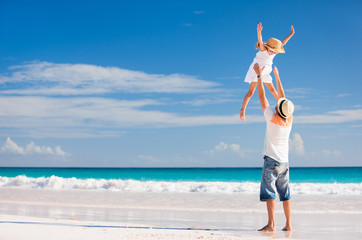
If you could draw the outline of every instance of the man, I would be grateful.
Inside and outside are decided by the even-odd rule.
[[[260,201],[266,201],[268,216],[268,224],[258,231],[275,231],[275,224],[274,220],[275,210],[275,202],[276,192],[278,192],[280,201],[282,201],[286,220],[286,224],[282,231],[291,231],[291,205],[289,185],[288,143],[290,133],[292,126],[294,107],[293,103],[285,98],[284,91],[279,76],[278,70],[275,66],[274,73],[276,78],[277,90],[279,96],[278,103],[274,110],[269,104],[265,94],[265,92],[261,77],[264,67],[262,70],[257,63],[254,67],[258,80],[258,94],[261,106],[267,123],[264,150],[264,164],[260,190]]]

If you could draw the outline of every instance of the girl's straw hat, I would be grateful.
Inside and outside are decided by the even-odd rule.
[[[265,47],[269,48],[271,50],[276,53],[285,53],[285,50],[284,49],[281,41],[275,38],[271,38],[267,41],[269,42],[264,43]]]

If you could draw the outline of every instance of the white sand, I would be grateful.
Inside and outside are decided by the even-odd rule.
[[[61,220],[48,219],[2,215],[0,219],[1,224],[0,239],[4,239],[21,240],[26,239],[30,240],[49,239],[55,240],[76,239],[90,239],[94,240],[103,239],[132,239],[136,240],[151,239],[233,239],[241,239],[237,236],[233,236],[233,232],[217,232],[213,231],[185,230],[161,229],[154,229],[147,227],[141,227],[133,228],[121,227],[116,224],[89,222],[85,222],[77,219]]]
[[[0,188],[0,239],[149,239],[259,239],[282,238],[309,239],[360,239],[362,235],[362,200],[360,196],[312,195],[308,196],[296,195],[293,199],[293,233],[278,232],[271,234],[266,234],[254,231],[266,224],[266,209],[264,203],[258,202],[258,195],[252,194],[173,193],[134,193],[126,192],[67,190]],[[284,218],[281,204],[277,202],[276,225],[278,230],[284,226]]]

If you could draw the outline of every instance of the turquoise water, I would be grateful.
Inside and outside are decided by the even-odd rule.
[[[5,177],[15,177],[21,175],[34,178],[56,176],[64,178],[69,178],[74,177],[78,179],[86,179],[90,178],[97,179],[119,179],[126,180],[130,179],[144,181],[169,181],[173,182],[180,181],[187,181],[208,182],[212,181],[229,182],[243,182],[247,181],[254,182],[259,182],[261,177],[262,168],[0,168],[0,176]],[[296,183],[362,183],[362,167],[330,167],[326,168],[290,168],[290,181]]]

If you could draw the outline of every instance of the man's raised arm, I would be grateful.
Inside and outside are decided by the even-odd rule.
[[[276,66],[274,68],[274,74],[276,79],[277,87],[277,92],[279,96],[279,98],[285,98],[285,95],[283,87],[281,83],[278,70]]]
[[[258,94],[260,102],[263,112],[264,112],[266,107],[269,106],[268,100],[267,99],[265,95],[265,91],[263,83],[261,77],[262,71],[263,73],[264,68],[264,66],[262,70],[259,66],[257,62],[254,66],[254,70],[258,76]]]

